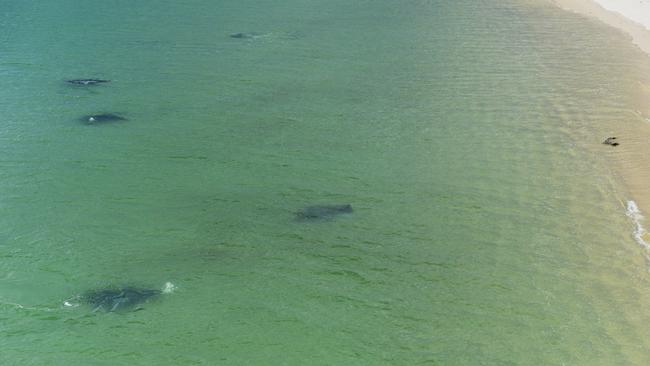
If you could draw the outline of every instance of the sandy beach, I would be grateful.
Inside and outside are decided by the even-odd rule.
[[[612,161],[612,170],[623,182],[628,190],[629,200],[637,203],[647,219],[650,208],[650,172],[648,168],[648,160],[650,153],[650,105],[650,75],[644,75],[638,81],[638,88],[633,95],[635,108],[629,121],[613,121],[608,132],[618,136],[623,143],[609,155]],[[598,19],[604,23],[625,32],[640,49],[650,56],[650,1],[646,0],[554,0],[555,4],[566,10]],[[640,238],[636,232],[637,240],[645,246],[649,239],[643,228]],[[638,220],[640,216],[636,215],[635,221],[640,225]]]
[[[554,0],[556,4],[565,9],[573,11],[582,14],[595,17],[609,25],[620,29],[629,34],[633,39],[634,43],[650,55],[650,0]]]

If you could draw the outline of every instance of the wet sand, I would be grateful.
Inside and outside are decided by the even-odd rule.
[[[629,121],[613,121],[606,131],[601,131],[612,134],[607,136],[603,135],[603,140],[610,136],[616,136],[621,144],[607,152],[612,164],[612,171],[623,183],[628,191],[631,200],[636,201],[642,212],[647,216],[650,210],[650,73],[645,72],[638,75],[638,82],[636,90],[630,91],[635,109],[630,111]],[[597,19],[606,24],[622,31],[648,56],[643,69],[650,70],[650,2],[645,1],[579,0],[551,0],[557,5],[566,10]]]

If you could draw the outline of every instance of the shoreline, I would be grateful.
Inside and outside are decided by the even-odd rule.
[[[650,56],[650,1],[628,0],[550,0],[561,8],[570,11],[597,19],[608,25],[623,31],[631,37],[634,44]]]
[[[623,203],[627,210],[627,215],[634,221],[636,228],[634,235],[637,242],[646,250],[650,250],[650,235],[644,228],[641,222],[648,222],[642,213],[650,213],[650,171],[647,166],[650,155],[650,108],[650,74],[644,76],[638,81],[638,92],[632,95],[636,110],[632,111],[631,116],[635,121],[629,125],[622,125],[610,126],[612,130],[622,143],[616,150],[608,154],[607,158],[612,163],[611,169],[623,183],[628,196]],[[650,0],[549,0],[562,9],[594,19],[625,33],[636,46],[648,56],[647,62],[650,66]],[[650,264],[650,256],[646,253],[646,258]],[[603,140],[609,136],[602,136]]]

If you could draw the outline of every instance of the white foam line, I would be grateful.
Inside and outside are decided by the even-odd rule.
[[[648,233],[646,229],[643,226],[644,217],[639,209],[637,205],[634,201],[630,200],[627,204],[627,210],[626,215],[632,219],[635,224],[634,237],[638,244],[644,248],[644,256],[646,260],[647,265],[647,269],[650,273],[650,243],[643,239]]]
[[[642,223],[644,219],[644,217],[641,213],[636,203],[631,199],[627,204],[627,210],[626,215],[632,219],[636,227],[634,233],[634,237],[637,242],[643,247],[648,250],[650,250],[650,244],[644,240],[644,236],[647,234],[647,230],[643,227]]]
[[[48,311],[53,311],[53,309],[47,308],[40,308],[23,306],[23,305],[16,303],[0,301],[0,305],[10,306],[14,307],[18,309],[30,310],[41,311],[45,311],[50,312]]]

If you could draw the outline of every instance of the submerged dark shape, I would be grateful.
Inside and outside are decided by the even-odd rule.
[[[108,113],[103,113],[105,114],[100,114],[84,116],[81,120],[87,124],[103,123],[108,122],[112,122],[123,121],[127,119],[116,114]]]
[[[242,39],[252,39],[257,37],[259,35],[256,33],[247,33],[240,32],[236,33],[231,33],[230,36],[231,38]]]
[[[85,85],[83,86],[90,85],[94,85],[102,83],[106,83],[110,82],[110,80],[96,79],[74,79],[70,80],[65,81],[70,84],[79,85]]]
[[[81,297],[82,301],[93,307],[93,312],[100,311],[110,312],[134,310],[138,310],[142,304],[161,295],[162,291],[153,289],[147,289],[131,287],[126,287],[122,288],[112,288],[96,290],[88,292]]]
[[[620,144],[614,140],[618,139],[615,137],[608,137],[604,142],[603,140],[603,144],[614,146],[618,146]]]
[[[326,205],[308,206],[295,213],[297,221],[309,221],[326,220],[331,219],[335,216],[343,214],[352,213],[353,211],[351,204],[344,204],[342,205]]]

